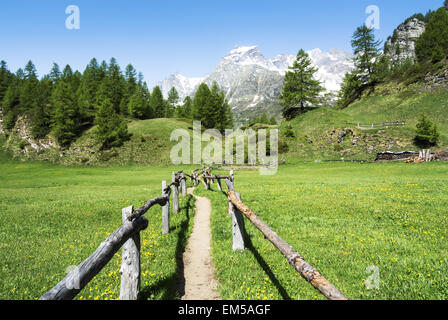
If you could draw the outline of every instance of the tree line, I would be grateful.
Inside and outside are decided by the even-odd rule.
[[[223,92],[215,82],[210,90],[206,84],[201,84],[194,98],[187,97],[180,106],[179,96],[175,88],[170,91],[167,99],[165,99],[159,86],[150,91],[142,75],[129,63],[123,72],[114,57],[107,64],[106,60],[99,63],[94,57],[86,67],[83,73],[74,70],[67,64],[62,70],[55,62],[49,73],[39,79],[35,65],[30,61],[14,73],[9,70],[6,61],[0,61],[0,106],[2,110],[4,127],[9,130],[13,128],[19,116],[27,116],[33,138],[42,138],[50,134],[55,138],[62,147],[67,147],[87,129],[96,126],[95,136],[104,149],[119,146],[130,137],[128,131],[126,119],[143,119],[180,117],[202,120],[205,127],[223,129],[233,124],[230,108]]]

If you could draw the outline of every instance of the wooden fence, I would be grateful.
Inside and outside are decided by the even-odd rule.
[[[155,205],[160,205],[162,209],[162,234],[169,234],[170,218],[170,197],[172,194],[173,213],[179,212],[179,193],[186,197],[186,181],[188,176],[192,185],[196,187],[201,180],[206,190],[210,190],[210,185],[216,181],[219,191],[224,192],[222,186],[223,179],[227,187],[228,207],[228,212],[232,216],[233,250],[245,250],[245,241],[244,216],[278,249],[298,273],[315,288],[330,300],[348,300],[341,292],[308,263],[285,241],[281,238],[250,209],[241,200],[241,195],[234,190],[234,172],[231,170],[228,176],[212,175],[212,168],[203,168],[194,170],[190,176],[182,171],[173,174],[169,186],[166,181],[162,181],[162,196],[150,200],[143,206],[135,211],[133,206],[122,209],[122,225],[101,244],[94,253],[71,272],[53,288],[42,296],[40,300],[64,300],[73,299],[87,284],[112,258],[117,251],[122,248],[120,300],[134,300],[138,299],[140,288],[140,231],[147,229],[148,221],[143,215]]]
[[[186,195],[186,177],[182,171],[177,173],[173,173],[171,182],[168,186],[166,181],[162,181],[162,196],[148,201],[140,208],[135,211],[133,206],[122,209],[122,225],[103,242],[99,246],[96,251],[83,262],[67,274],[68,275],[39,299],[42,300],[69,300],[74,298],[89,282],[92,278],[96,276],[118,251],[122,248],[120,300],[137,300],[140,289],[140,232],[146,229],[148,225],[148,221],[143,215],[156,204],[162,206],[162,233],[166,235],[169,231],[169,223],[170,197],[172,194],[173,212],[179,212],[179,188],[184,198]]]
[[[384,121],[386,122],[378,123],[346,123],[352,125],[356,125],[358,128],[365,129],[384,128],[395,127],[403,127],[407,124],[406,123],[405,121]]]

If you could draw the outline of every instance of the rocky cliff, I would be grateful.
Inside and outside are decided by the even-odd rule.
[[[414,60],[416,56],[415,53],[415,43],[420,36],[424,33],[425,29],[425,22],[422,21],[416,18],[412,18],[399,25],[395,31],[394,30],[393,36],[389,37],[385,45],[385,53],[392,61],[396,63],[403,62],[409,59]]]

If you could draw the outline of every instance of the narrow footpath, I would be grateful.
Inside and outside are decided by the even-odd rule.
[[[210,253],[211,235],[210,225],[211,207],[211,203],[209,199],[193,195],[194,188],[189,188],[187,192],[196,198],[196,205],[193,230],[183,257],[185,285],[185,294],[181,300],[222,300],[217,290],[217,286],[218,282],[214,275],[214,269]]]

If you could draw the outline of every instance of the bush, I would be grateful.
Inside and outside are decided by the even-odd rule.
[[[288,138],[295,138],[295,133],[290,125],[288,125],[284,128],[286,129],[283,131],[284,136]]]
[[[284,154],[288,152],[289,151],[289,147],[287,143],[283,139],[279,139],[278,144],[278,153],[280,154]]]
[[[425,114],[421,114],[419,121],[416,126],[416,135],[414,139],[415,144],[420,147],[426,148],[437,145],[440,135],[438,131],[437,127],[432,121],[427,118]]]

